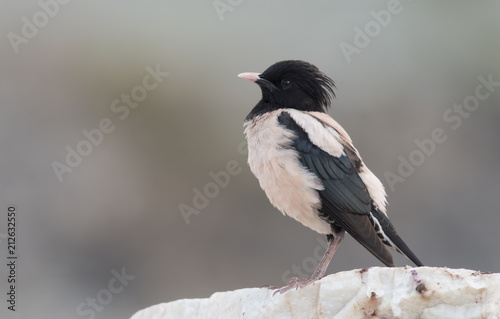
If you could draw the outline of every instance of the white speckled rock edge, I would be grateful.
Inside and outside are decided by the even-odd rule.
[[[136,313],[131,319],[163,319],[256,318],[288,319],[293,318],[399,318],[403,319],[420,318],[424,319],[431,318],[450,319],[483,318],[487,319],[500,318],[500,274],[482,274],[473,270],[424,267],[418,268],[389,268],[383,267],[348,271],[330,275],[303,289],[273,296],[273,291],[265,288],[251,288],[215,293],[209,298],[201,299],[184,299],[152,306]]]

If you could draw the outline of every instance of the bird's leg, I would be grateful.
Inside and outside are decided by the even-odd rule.
[[[322,259],[318,265],[311,278],[315,278],[315,280],[320,279],[324,276],[328,266],[335,253],[344,237],[345,231],[341,230],[333,236],[335,237],[329,241],[329,246],[324,255]]]
[[[296,288],[294,289],[302,288],[322,278],[323,277],[332,258],[344,237],[345,232],[343,229],[333,235],[333,239],[328,238],[329,245],[325,253],[317,267],[311,277],[307,278],[299,278],[295,277],[291,279],[290,283],[276,290],[273,295],[279,292],[281,294],[291,289]]]

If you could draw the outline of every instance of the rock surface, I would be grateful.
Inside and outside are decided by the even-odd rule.
[[[473,270],[423,267],[419,268],[388,268],[384,267],[342,272],[330,275],[303,289],[289,291],[283,295],[277,294],[273,297],[273,291],[266,288],[251,288],[215,293],[209,298],[201,299],[184,299],[152,306],[136,313],[131,319],[158,319],[177,318],[181,319],[214,318],[271,318],[275,319],[308,318],[425,318],[455,319],[460,318],[483,318],[487,319],[500,318],[500,274],[482,274]]]

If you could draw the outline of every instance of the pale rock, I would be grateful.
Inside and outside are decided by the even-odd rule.
[[[500,318],[500,274],[482,274],[473,270],[423,267],[417,268],[389,268],[385,267],[342,272],[330,275],[303,289],[289,291],[283,295],[279,294],[273,295],[274,291],[266,288],[251,288],[215,293],[209,298],[199,299],[184,299],[152,306],[136,313],[131,319],[157,319],[266,318],[280,319],[299,318],[341,318],[358,319],[365,318],[394,318],[409,319],[416,318],[463,319],[482,318],[487,319]]]

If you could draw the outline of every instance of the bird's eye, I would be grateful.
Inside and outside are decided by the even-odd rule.
[[[283,88],[287,88],[291,85],[291,81],[289,80],[283,80],[282,79],[281,84]]]

